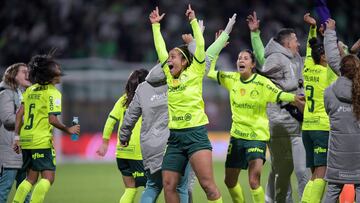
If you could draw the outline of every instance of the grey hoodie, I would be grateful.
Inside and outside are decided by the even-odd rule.
[[[132,130],[140,116],[142,116],[142,123],[140,137],[141,149],[142,151],[144,168],[152,174],[161,169],[161,166],[166,145],[170,132],[168,128],[168,115],[167,92],[167,86],[165,81],[159,82],[161,77],[164,77],[161,66],[161,64],[156,65],[149,74],[153,77],[147,77],[145,82],[141,83],[137,88],[133,99],[126,111],[120,131],[120,141],[126,141],[130,140]]]
[[[299,88],[299,80],[304,78],[302,77],[303,60],[299,54],[294,55],[287,49],[272,39],[271,39],[265,48],[265,62],[263,66],[259,68],[260,73],[268,78],[276,85],[284,91],[294,93],[296,94],[303,93],[303,90]],[[300,136],[301,125],[296,119],[292,117],[286,109],[280,107],[282,104],[268,103],[267,114],[269,119],[270,127],[273,126],[280,125],[287,128],[290,136]],[[275,132],[270,136],[285,136],[283,135],[279,135]]]
[[[13,149],[14,137],[14,133],[16,112],[20,105],[20,100],[18,92],[13,90],[7,85],[3,82],[1,82],[0,85],[0,101],[0,168],[21,168],[22,164],[22,155],[16,153]]]
[[[351,97],[352,81],[345,77],[339,77],[331,86],[326,89],[324,97],[325,109],[329,116],[330,122],[330,131],[327,161],[327,168],[325,176],[325,179],[330,182],[343,184],[346,183],[360,184],[360,178],[360,122],[356,120],[352,110]]]

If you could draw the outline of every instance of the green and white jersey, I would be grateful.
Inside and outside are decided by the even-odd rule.
[[[304,119],[302,125],[302,130],[308,130],[329,131],[330,129],[329,118],[325,111],[324,102],[324,92],[327,87],[337,79],[337,76],[332,70],[329,66],[325,67],[321,65],[316,65],[313,60],[311,56],[311,50],[309,42],[307,46],[306,56],[305,60],[303,73],[304,79],[304,86],[305,90],[306,102],[304,110]],[[316,27],[312,27],[310,31],[309,38],[316,37]]]
[[[178,78],[173,78],[170,72],[169,66],[166,62],[168,58],[168,54],[165,43],[160,32],[160,24],[152,24],[155,46],[160,62],[165,65],[163,67],[167,80],[168,87],[168,99],[169,121],[169,129],[182,129],[195,127],[204,125],[208,123],[207,115],[205,114],[204,103],[202,96],[203,77],[204,77],[206,67],[205,60],[205,47],[204,40],[196,18],[190,22],[196,42],[196,48],[192,64],[183,71]]]
[[[282,91],[273,84],[269,79],[257,74],[253,74],[248,80],[244,81],[240,78],[240,73],[236,72],[231,72],[217,71],[217,77],[218,83],[229,91],[231,109],[232,113],[232,125],[230,134],[234,137],[249,140],[269,141],[270,137],[269,128],[269,123],[266,112],[267,103],[280,101],[293,102],[296,95],[288,93]]]
[[[20,133],[20,144],[23,149],[44,149],[52,147],[52,134],[53,126],[49,122],[49,114],[53,114],[57,115],[61,114],[61,94],[56,88],[53,84],[44,85],[34,84],[25,91],[23,95],[22,104],[24,107],[24,118],[22,127]]]
[[[135,160],[142,160],[142,157],[140,145],[140,138],[141,122],[142,118],[140,117],[134,128],[132,132],[131,138],[127,147],[121,147],[119,140],[119,138],[117,138],[116,152],[116,156],[117,158],[121,158]],[[122,124],[126,109],[124,105],[126,101],[126,95],[124,94],[125,95],[121,96],[114,106],[108,117],[103,130],[103,138],[109,140],[114,127],[117,122],[119,122],[119,125],[117,135],[119,135],[120,128]]]

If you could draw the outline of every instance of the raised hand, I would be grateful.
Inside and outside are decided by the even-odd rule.
[[[192,9],[190,4],[189,3],[188,8],[186,11],[185,15],[188,17],[189,21],[191,21],[196,18],[195,13],[194,9],[193,11]]]
[[[335,30],[335,26],[336,28],[335,24],[336,24],[335,20],[334,20],[330,18],[325,22],[326,25],[326,29]]]
[[[353,52],[355,55],[358,51],[359,53],[360,47],[360,39],[358,39],[353,45],[350,50],[352,54]]]
[[[157,23],[158,23],[162,20],[165,15],[165,13],[161,14],[160,16],[158,7],[156,7],[155,10],[152,11],[149,16],[149,19],[152,24]]]
[[[193,42],[193,38],[191,34],[184,34],[183,33],[182,38],[185,44],[189,44],[192,40]]]
[[[234,25],[236,21],[236,17],[237,15],[235,12],[231,18],[229,18],[228,25],[227,23],[225,30],[224,30],[227,34],[231,34],[229,33],[231,32]]]
[[[261,21],[257,19],[257,15],[255,11],[254,11],[252,15],[250,13],[249,17],[248,15],[246,21],[248,22],[248,26],[251,32],[255,32],[259,30],[260,22]]]
[[[223,30],[220,29],[220,30],[215,33],[215,40],[217,40],[223,31]],[[227,41],[224,45],[224,48],[230,43],[228,42]]]
[[[316,26],[316,21],[312,16],[311,18],[310,13],[306,13],[304,16],[304,22],[310,25],[311,26]]]

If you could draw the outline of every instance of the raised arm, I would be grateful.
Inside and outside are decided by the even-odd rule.
[[[264,65],[265,61],[265,55],[264,46],[261,39],[260,34],[259,26],[260,22],[261,21],[257,19],[257,17],[255,10],[252,15],[250,14],[247,18],[248,26],[251,32],[250,34],[251,36],[251,40],[252,48],[254,51],[254,55],[260,66],[259,65],[260,68]]]
[[[312,58],[311,54],[311,50],[310,43],[309,44],[310,39],[318,37],[317,36],[316,29],[317,29],[316,25],[316,21],[312,16],[311,18],[310,13],[306,13],[304,16],[304,22],[308,24],[310,27],[310,28],[307,41],[306,54],[305,63],[307,63],[309,61],[313,61]]]
[[[122,146],[127,146],[132,134],[132,130],[142,114],[141,104],[140,101],[139,94],[138,92],[140,91],[141,85],[139,85],[135,93],[134,97],[125,113],[121,127],[119,133],[119,139]]]
[[[185,14],[188,18],[190,22],[195,40],[196,42],[196,49],[194,55],[195,61],[197,61],[199,63],[203,63],[205,59],[205,42],[200,28],[197,20],[196,19],[195,13],[193,9],[192,11],[191,5],[189,3],[188,8]]]
[[[206,55],[212,60],[218,57],[218,56],[220,52],[228,43],[229,35],[232,30],[234,24],[235,24],[237,15],[235,12],[231,18],[230,17],[228,23],[223,32],[221,30],[216,33],[215,41],[210,45],[206,51]]]
[[[163,18],[165,16],[165,12],[161,15],[159,15],[159,10],[157,6],[156,9],[151,12],[149,16],[149,19],[152,24],[152,28],[154,41],[156,51],[161,64],[166,62],[166,61],[168,58],[168,53],[166,47],[163,37],[160,31],[160,22]]]
[[[327,61],[332,70],[338,75],[340,75],[340,64],[341,58],[337,43],[337,40],[335,28],[335,21],[332,19],[328,19],[326,22],[326,29],[324,35],[324,43],[325,55],[327,59]]]

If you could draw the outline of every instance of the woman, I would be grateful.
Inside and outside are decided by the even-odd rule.
[[[359,142],[360,142],[360,86],[360,63],[359,58],[354,55],[347,55],[341,59],[339,50],[337,49],[335,26],[335,20],[329,19],[326,23],[326,28],[324,42],[326,58],[328,59],[332,68],[339,71],[341,75],[330,87],[326,89],[324,99],[325,109],[330,119],[330,129],[327,165],[325,179],[328,183],[327,191],[325,197],[325,202],[334,203],[338,201],[340,192],[345,184],[354,184],[356,192],[356,202],[360,202],[360,179],[358,175],[360,170],[360,165],[358,161],[360,158]]]
[[[62,74],[59,64],[55,61],[51,55],[35,55],[31,60],[29,64],[30,72],[30,80],[33,84],[24,93],[20,108],[17,113],[16,117],[15,134],[20,134],[20,146],[17,141],[13,149],[19,153],[21,147],[23,158],[23,166],[27,171],[26,179],[20,184],[16,192],[13,203],[22,203],[34,184],[36,184],[31,197],[31,202],[43,202],[46,194],[54,180],[56,167],[55,152],[52,142],[52,134],[53,126],[68,134],[80,134],[80,126],[76,125],[69,127],[65,126],[62,122],[58,120],[57,115],[61,114],[61,93],[56,89],[55,85],[60,83]],[[39,174],[41,174],[41,179],[38,181]]]
[[[160,31],[160,22],[165,14],[159,15],[158,8],[151,12],[149,18],[152,25],[155,46],[160,62],[163,66],[168,87],[168,97],[169,123],[170,135],[162,166],[163,183],[165,195],[165,201],[173,203],[179,202],[179,197],[176,191],[176,187],[182,174],[184,173],[186,165],[189,161],[201,185],[207,196],[208,202],[222,202],[221,195],[214,181],[213,175],[211,146],[205,126],[209,122],[204,111],[204,103],[202,97],[202,82],[205,71],[205,55],[204,40],[197,21],[195,17],[195,13],[189,5],[185,15],[188,17],[193,30],[193,34],[196,42],[196,52],[192,57],[186,47],[176,47],[168,53]]]
[[[6,203],[10,191],[15,180],[16,180],[16,188],[25,179],[26,175],[25,171],[21,170],[22,164],[22,155],[15,153],[13,149],[14,137],[13,133],[15,126],[16,111],[20,106],[21,95],[24,90],[31,85],[30,81],[28,79],[28,68],[26,64],[22,63],[17,63],[8,67],[5,72],[1,83],[0,84],[0,159],[0,203]],[[30,202],[28,197],[26,202]]]
[[[137,187],[145,186],[146,181],[140,145],[140,138],[141,118],[136,124],[132,132],[133,136],[127,148],[121,147],[118,139],[117,143],[116,160],[118,168],[121,173],[125,187],[125,191],[120,199],[120,203],[133,203],[137,192]],[[103,132],[103,141],[96,153],[100,156],[104,156],[108,150],[109,140],[114,127],[117,122],[119,122],[119,126],[118,131],[119,131],[126,111],[134,97],[137,86],[144,81],[148,73],[148,71],[144,69],[139,69],[132,72],[128,79],[125,89],[125,94],[123,94],[115,104],[106,121]]]
[[[269,122],[266,113],[266,109],[267,103],[280,101],[301,103],[302,97],[284,92],[279,89],[268,79],[253,72],[256,65],[254,54],[249,50],[244,50],[239,53],[237,63],[237,68],[238,72],[233,72],[215,71],[214,64],[210,69],[208,75],[211,79],[215,80],[229,91],[230,97],[230,102],[232,114],[232,127],[230,132],[231,136],[225,167],[225,183],[234,202],[244,202],[244,196],[240,185],[238,179],[241,169],[245,169],[249,168],[249,181],[253,202],[265,202],[265,195],[260,183],[261,170],[265,161],[266,143],[270,139],[269,128]]]
[[[337,76],[329,66],[328,67],[323,44],[317,42],[316,35],[316,20],[308,13],[304,15],[304,22],[310,25],[310,30],[308,39],[304,70],[303,70],[306,101],[304,112],[304,119],[302,125],[302,137],[306,153],[306,166],[312,170],[312,177],[306,185],[304,191],[302,198],[302,202],[321,202],[326,184],[324,178],[327,162],[327,155],[329,132],[330,129],[329,118],[325,111],[324,104],[324,94],[325,90],[330,84],[336,80]]]

